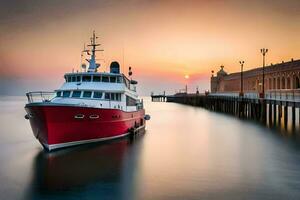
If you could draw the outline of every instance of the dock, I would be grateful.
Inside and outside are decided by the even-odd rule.
[[[300,124],[300,89],[292,89],[290,90],[275,90],[266,92],[262,99],[260,94],[256,93],[246,93],[242,96],[238,93],[221,93],[199,94],[179,94],[164,96],[166,102],[171,102],[189,105],[194,106],[202,107],[209,110],[226,113],[242,118],[258,120],[264,123],[275,124],[283,122],[286,127],[289,122],[295,127],[296,123]],[[296,122],[296,112],[298,112],[298,118]],[[154,96],[153,100],[156,100]]]
[[[166,102],[167,100],[167,96],[165,92],[165,91],[161,94],[154,94],[152,91],[151,96],[151,101],[158,102]]]

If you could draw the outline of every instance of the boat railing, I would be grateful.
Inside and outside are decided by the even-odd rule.
[[[29,103],[40,102],[50,102],[51,99],[55,97],[55,92],[35,91],[37,92],[30,92],[26,93],[27,98]]]

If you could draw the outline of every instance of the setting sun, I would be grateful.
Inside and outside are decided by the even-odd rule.
[[[185,75],[185,77],[184,75],[185,79],[189,79],[189,75]]]

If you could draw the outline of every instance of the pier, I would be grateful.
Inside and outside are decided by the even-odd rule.
[[[274,125],[283,123],[286,128],[289,122],[294,128],[297,122],[300,127],[300,90],[299,89],[295,90],[279,90],[269,91],[265,93],[264,98],[260,98],[257,93],[246,93],[242,96],[239,96],[239,93],[222,93],[200,94],[176,94],[171,96],[167,96],[166,102],[172,102],[202,107],[209,110],[226,113],[242,118],[252,119],[260,121],[264,123],[269,123],[270,125]],[[298,112],[298,118],[296,121],[296,112]]]
[[[167,98],[165,91],[161,94],[154,94],[152,91],[151,96],[151,100],[155,102],[166,102]]]

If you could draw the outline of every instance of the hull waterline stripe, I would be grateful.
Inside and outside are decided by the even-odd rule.
[[[103,141],[115,139],[119,138],[124,137],[130,134],[132,132],[127,132],[127,133],[120,135],[109,137],[95,139],[85,140],[71,142],[55,144],[48,145],[43,143],[43,146],[50,151],[55,149],[60,148],[66,147],[73,146],[81,144],[85,144],[90,143]],[[142,126],[137,129],[139,130],[146,127],[145,126],[145,125]]]

